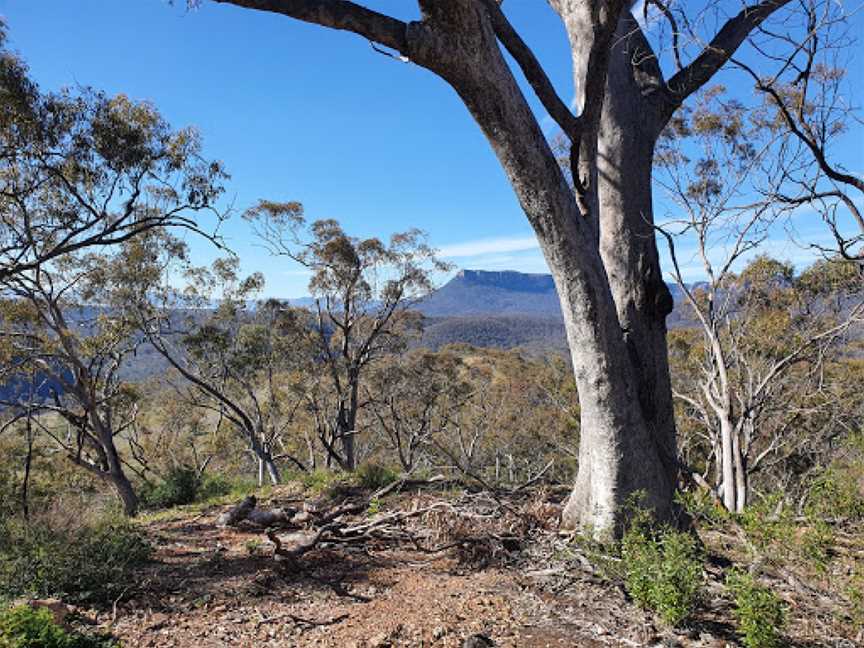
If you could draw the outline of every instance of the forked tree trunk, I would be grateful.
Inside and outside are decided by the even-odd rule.
[[[607,536],[620,531],[626,514],[624,504],[636,490],[645,493],[646,503],[665,518],[671,513],[673,477],[666,462],[662,461],[640,405],[639,377],[633,366],[599,246],[600,228],[595,214],[583,213],[497,46],[495,35],[475,4],[467,3],[458,11],[452,2],[449,10],[429,10],[428,31],[416,42],[447,46],[410,52],[410,58],[435,71],[454,87],[490,141],[535,232],[555,282],[561,303],[580,401],[581,417],[579,469],[573,493],[564,512],[564,525],[589,529],[594,535]],[[597,209],[596,183],[592,194],[587,197],[588,210]],[[458,32],[462,38],[455,42],[443,34]],[[588,54],[583,49],[575,48],[574,58]],[[574,35],[573,42],[582,42],[583,32]],[[594,160],[586,161],[590,175]],[[643,313],[634,313],[634,319],[639,321]]]
[[[720,421],[721,456],[720,459],[722,467],[722,496],[724,507],[729,511],[736,511],[737,498],[736,493],[737,489],[736,484],[734,464],[734,446],[733,441],[734,427],[728,416],[720,414]]]
[[[270,448],[260,441],[261,434],[254,430],[249,433],[251,449],[257,460],[258,466],[258,472],[257,479],[259,487],[263,485],[265,478],[265,471],[272,485],[278,485],[281,481],[281,476],[272,455]]]
[[[616,332],[623,335],[632,392],[628,396],[630,406],[638,409],[632,413],[631,434],[639,438],[629,452],[615,452],[605,461],[631,476],[626,487],[609,494],[607,507],[620,508],[624,498],[641,482],[646,498],[643,504],[652,507],[660,518],[670,518],[677,473],[677,450],[666,335],[666,318],[673,308],[672,297],[662,277],[653,224],[652,169],[655,143],[664,122],[663,114],[644,102],[644,85],[634,74],[633,61],[650,50],[631,15],[623,16],[610,53],[605,95],[598,134],[597,172],[599,227],[599,249],[617,314]],[[595,477],[599,463],[597,447],[610,437],[608,428],[582,417],[579,474],[563,518],[571,525],[590,523],[592,515],[585,510],[587,501],[597,500]],[[577,42],[586,26],[571,21],[567,26],[572,40]],[[584,70],[586,53],[574,45],[574,68]],[[592,389],[579,389],[580,404],[591,398]],[[640,472],[651,473],[638,478]]]

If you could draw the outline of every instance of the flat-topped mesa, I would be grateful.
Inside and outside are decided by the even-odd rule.
[[[515,271],[491,271],[466,269],[458,272],[454,279],[477,285],[492,286],[508,290],[512,290],[520,292],[536,292],[541,293],[554,292],[555,288],[551,274],[524,273]]]

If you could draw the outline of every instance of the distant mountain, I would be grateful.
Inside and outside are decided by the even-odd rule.
[[[556,353],[567,354],[566,337],[558,298],[551,275],[501,271],[463,270],[416,306],[426,317],[423,336],[419,341],[420,346],[437,349],[448,344],[465,343],[475,346],[507,349],[518,348],[537,354]],[[137,382],[165,372],[169,364],[151,347],[144,343],[123,369],[124,378]],[[99,307],[87,306],[71,310],[68,317],[75,325],[86,329],[91,326],[99,312]],[[21,380],[0,384],[0,399],[23,400],[27,398],[29,385]],[[684,309],[676,308],[667,321],[670,328],[691,324],[684,319]],[[36,396],[43,399],[60,386],[39,379]],[[314,299],[308,297],[289,300],[292,305],[310,308],[314,306]],[[683,298],[679,287],[669,285],[676,303],[681,304]]]
[[[487,315],[502,316],[513,315],[562,318],[559,301],[551,274],[530,274],[513,271],[460,270],[456,276],[419,304],[417,308],[427,316],[438,317]],[[667,283],[676,305],[683,300],[683,294],[679,286]]]
[[[419,304],[417,308],[426,316],[521,315],[561,318],[560,306],[551,275],[543,274],[527,274],[514,271],[499,271],[461,270],[456,276]]]
[[[511,271],[462,270],[452,279],[416,306],[427,318],[421,345],[436,349],[449,343],[466,343],[483,347],[506,348],[520,348],[537,353],[559,352],[567,354],[566,337],[558,298],[551,274],[529,274]],[[680,307],[685,296],[679,285],[667,284],[677,307],[666,321],[670,328],[692,325],[686,310]]]

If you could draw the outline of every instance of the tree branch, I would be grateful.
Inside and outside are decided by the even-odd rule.
[[[512,26],[496,0],[481,0],[487,9],[496,36],[517,63],[537,96],[546,110],[562,130],[573,141],[578,141],[581,135],[581,122],[561,99],[535,55]]]
[[[386,15],[371,10],[348,0],[213,0],[218,3],[230,4],[255,10],[277,13],[299,20],[339,30],[349,31],[398,51],[403,54],[407,54],[406,23]]]
[[[701,88],[729,59],[755,28],[774,12],[787,4],[791,0],[764,0],[758,4],[747,6],[733,18],[729,19],[702,52],[688,65],[676,73],[667,83],[672,101],[668,114],[670,114],[689,96]]]

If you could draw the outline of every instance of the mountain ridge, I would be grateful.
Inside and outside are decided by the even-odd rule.
[[[429,317],[498,316],[527,316],[563,319],[553,279],[550,274],[526,273],[511,270],[495,271],[464,269],[416,305],[416,309]],[[666,283],[677,305],[682,301],[683,294],[679,285]]]

